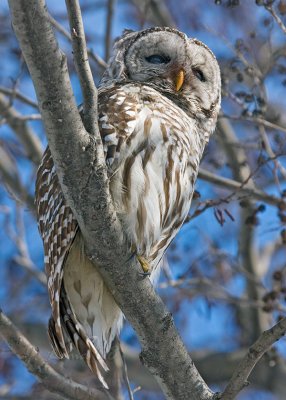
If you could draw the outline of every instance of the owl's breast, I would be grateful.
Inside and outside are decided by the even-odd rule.
[[[109,98],[109,111],[99,113],[99,118],[103,140],[106,150],[107,164],[110,169],[110,187],[115,206],[131,245],[136,248],[138,255],[144,256],[153,266],[157,265],[166,249],[182,224],[189,211],[194,185],[198,170],[199,162],[204,145],[197,131],[194,121],[187,116],[185,112],[150,87],[132,87],[131,91],[127,85],[123,88],[114,89]]]
[[[189,145],[181,142],[171,133],[174,128],[163,122],[155,114],[143,115],[132,140],[124,144],[118,167],[111,180],[111,192],[120,218],[131,243],[137,250],[138,254],[143,256],[156,264],[182,224],[189,211],[198,162],[189,154]]]

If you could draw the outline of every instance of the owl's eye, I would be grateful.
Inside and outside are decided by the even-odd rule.
[[[203,73],[200,69],[196,68],[193,68],[193,72],[196,77],[202,82],[206,82],[206,79]]]
[[[146,61],[152,64],[166,64],[170,62],[170,58],[168,56],[164,56],[156,54],[152,55],[147,57],[145,57]]]

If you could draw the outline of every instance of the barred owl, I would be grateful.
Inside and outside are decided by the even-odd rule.
[[[163,255],[183,223],[188,213],[201,158],[205,146],[214,130],[220,105],[220,71],[214,55],[205,44],[174,29],[160,27],[147,29],[139,32],[127,31],[115,42],[114,53],[99,86],[98,108],[99,112],[98,121],[106,158],[106,163],[110,179],[110,193],[130,246],[137,256],[144,270],[149,270],[152,282],[160,268]],[[76,220],[62,193],[49,148],[47,148],[38,171],[36,186],[36,200],[39,228],[44,243],[45,263],[52,314],[49,323],[49,335],[56,354],[61,358],[68,357],[74,345],[90,368],[106,388],[103,373],[107,368],[104,360],[122,324],[122,313],[96,268],[85,255],[85,245]]]

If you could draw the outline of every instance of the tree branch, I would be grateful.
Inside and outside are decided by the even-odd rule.
[[[286,34],[286,27],[281,19],[277,14],[271,5],[264,4],[265,9],[271,14],[278,25],[281,29],[284,34]]]
[[[9,0],[13,25],[34,83],[49,143],[63,192],[77,219],[84,238],[89,258],[95,262],[120,307],[137,332],[142,346],[141,360],[149,368],[160,384],[167,398],[176,400],[211,399],[213,394],[197,371],[175,328],[172,317],[165,307],[161,299],[157,296],[149,279],[140,275],[141,268],[134,258],[130,256],[126,242],[109,194],[109,185],[100,137],[89,135],[84,127],[75,103],[67,70],[66,59],[59,49],[51,26],[44,0]]]
[[[32,129],[28,126],[26,121],[22,119],[22,117],[11,105],[5,98],[4,96],[0,94],[0,115],[5,118],[10,127],[12,128],[18,137],[18,138],[23,145],[25,149],[27,156],[37,165],[39,164],[42,156],[42,147],[40,141]]]
[[[17,200],[26,204],[29,209],[34,212],[35,208],[34,199],[28,191],[23,185],[20,179],[18,171],[14,161],[4,149],[0,145],[0,176],[7,188]]]
[[[144,19],[143,22],[149,21],[158,26],[164,26],[175,27],[176,25],[171,13],[166,5],[165,0],[131,0],[137,8],[138,8]]]
[[[247,380],[251,372],[257,363],[266,351],[277,341],[286,334],[286,318],[282,318],[278,323],[268,330],[263,332],[256,342],[249,348],[247,353],[239,364],[234,373],[230,381],[221,396],[221,400],[230,400],[234,399],[239,392],[247,385]]]
[[[70,33],[59,23],[50,15],[49,14],[49,18],[51,23],[58,32],[60,33],[70,41],[72,41],[72,39]],[[87,51],[90,58],[91,59],[96,62],[101,69],[102,70],[104,70],[107,66],[107,65],[104,60],[94,53],[93,50],[89,48]]]
[[[29,98],[18,91],[14,89],[10,89],[2,86],[0,86],[0,93],[2,93],[8,96],[10,101],[12,102],[15,98],[28,105],[36,109],[38,109],[38,104]]]
[[[100,391],[90,389],[80,384],[73,381],[69,378],[65,378],[52,368],[40,355],[37,349],[35,349],[29,341],[19,331],[4,313],[0,309],[0,334],[7,343],[12,351],[23,361],[29,371],[37,377],[49,391],[63,395],[65,398],[75,400],[107,400],[107,397]]]
[[[235,180],[240,181],[243,185],[243,182],[248,182],[248,187],[257,190],[254,182],[251,178],[251,171],[244,149],[234,145],[238,140],[234,131],[229,121],[225,119],[220,119],[218,123],[219,135],[219,139],[228,157],[229,163],[232,169]],[[246,203],[246,207],[241,209],[241,222],[239,246],[240,262],[247,271],[255,277],[261,277],[260,272],[259,256],[254,244],[255,226],[245,224],[245,221],[249,215],[252,215],[255,208],[251,197]],[[239,309],[239,316],[243,327],[242,331],[244,335],[241,342],[245,345],[249,345],[255,341],[259,336],[269,325],[267,315],[259,308],[245,308],[243,311]],[[262,300],[263,294],[263,289],[247,279],[246,284],[246,290],[249,300],[254,301]]]
[[[239,194],[242,194],[254,199],[264,202],[277,207],[281,206],[284,202],[283,200],[275,196],[271,195],[256,188],[252,184],[249,188],[249,185],[228,178],[222,177],[204,169],[200,169],[198,177],[203,180],[214,184],[227,189],[235,191]]]
[[[79,2],[76,0],[66,0],[69,19],[74,57],[74,61],[79,79],[83,97],[84,119],[86,128],[88,132],[95,135],[100,138],[97,120],[97,89],[94,82],[89,63],[85,37],[83,24]]]
[[[115,0],[108,0],[107,9],[106,25],[105,34],[105,58],[106,62],[108,62],[110,55],[111,42],[112,32],[112,23],[114,11]]]

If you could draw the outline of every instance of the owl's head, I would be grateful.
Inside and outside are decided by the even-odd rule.
[[[221,84],[219,67],[214,55],[206,45],[195,39],[191,39],[181,32],[172,28],[156,27],[137,32],[127,31],[115,42],[114,55],[110,61],[109,66],[103,80],[105,84],[109,82],[141,82],[152,87],[173,101],[189,115],[203,120],[207,119],[216,120],[220,105],[220,98]]]

